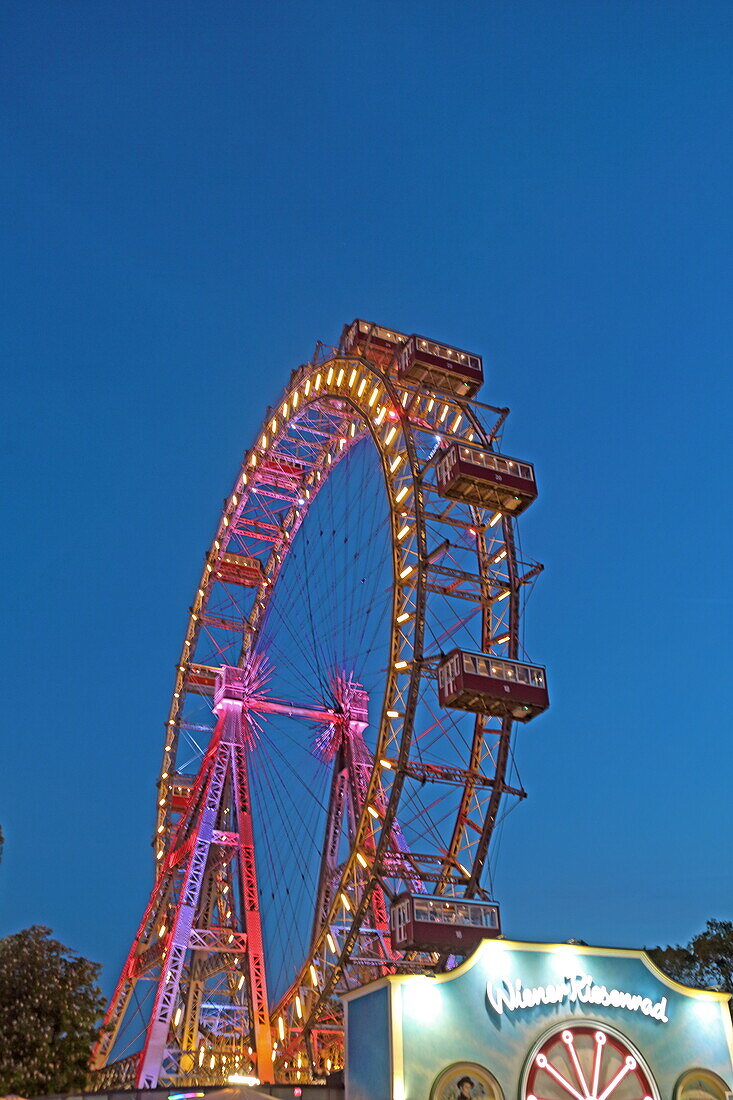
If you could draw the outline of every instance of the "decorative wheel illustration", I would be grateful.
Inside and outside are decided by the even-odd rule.
[[[389,903],[400,893],[483,900],[491,899],[490,841],[500,819],[524,794],[513,764],[512,729],[548,706],[544,670],[528,663],[520,642],[521,607],[542,566],[522,560],[515,538],[515,518],[537,496],[532,466],[497,453],[508,411],[474,400],[483,375],[478,356],[359,321],[346,328],[339,347],[317,346],[311,362],[298,368],[266,417],[226,499],[190,610],[166,729],[154,843],[157,883],[108,1011],[95,1059],[100,1086],[223,1082],[234,1073],[297,1083],[325,1075],[343,1064],[342,992],[384,974],[445,969],[450,951],[394,949],[389,928]],[[146,1002],[137,983],[148,980]]]
[[[639,1054],[622,1035],[600,1025],[579,1025],[571,1024],[554,1032],[534,1051],[525,1072],[523,1100],[640,1100],[655,1100],[658,1094],[648,1069]]]

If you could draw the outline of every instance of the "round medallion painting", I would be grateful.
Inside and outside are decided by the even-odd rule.
[[[497,1081],[487,1069],[475,1063],[459,1062],[449,1066],[438,1075],[431,1090],[430,1100],[503,1100],[503,1095]]]
[[[677,1083],[675,1091],[675,1100],[725,1100],[728,1093],[728,1088],[725,1082],[714,1072],[702,1069],[696,1069],[685,1072]]]

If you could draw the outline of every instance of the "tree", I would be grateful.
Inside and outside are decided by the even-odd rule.
[[[104,1000],[96,982],[101,966],[76,955],[61,943],[50,938],[51,930],[42,926],[34,926],[0,940],[0,1095],[12,1093],[29,1096],[82,1090],[87,1077],[90,1051],[96,1037]]]
[[[715,989],[733,994],[733,921],[707,920],[706,929],[694,936],[686,946],[678,945],[648,949],[648,953],[654,962],[668,975],[684,984],[695,987]]]

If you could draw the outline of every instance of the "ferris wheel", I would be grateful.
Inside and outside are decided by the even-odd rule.
[[[446,969],[462,951],[460,937],[404,943],[390,926],[391,903],[399,898],[422,899],[432,920],[476,921],[476,909],[492,900],[491,838],[504,815],[524,793],[513,763],[513,729],[548,707],[545,670],[526,658],[520,628],[524,597],[542,568],[519,553],[514,520],[537,496],[533,466],[499,450],[508,411],[476,400],[484,375],[479,355],[359,320],[346,327],[337,348],[318,344],[310,361],[293,371],[278,403],[269,410],[226,499],[189,613],[165,735],[154,840],[156,882],[108,1010],[93,1060],[99,1087],[220,1083],[233,1077],[298,1082],[320,1078],[343,1066],[342,992],[385,974]]]

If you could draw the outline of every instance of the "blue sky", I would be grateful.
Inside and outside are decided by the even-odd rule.
[[[547,566],[528,608],[527,649],[549,669],[553,709],[518,736],[519,769],[530,796],[502,830],[495,882],[507,930],[519,937],[628,945],[685,940],[709,917],[732,913],[729,694],[731,678],[731,512],[728,500],[731,333],[733,9],[728,3],[533,2],[443,3],[46,3],[6,0],[0,12],[0,118],[4,479],[3,483],[5,727],[0,812],[7,843],[0,873],[0,935],[37,922],[105,966],[104,987],[112,985],[149,891],[154,795],[173,670],[203,554],[240,457],[292,369],[356,314],[481,351],[488,371],[483,399],[512,408],[504,446],[536,462],[542,498],[521,523],[524,548]]]

